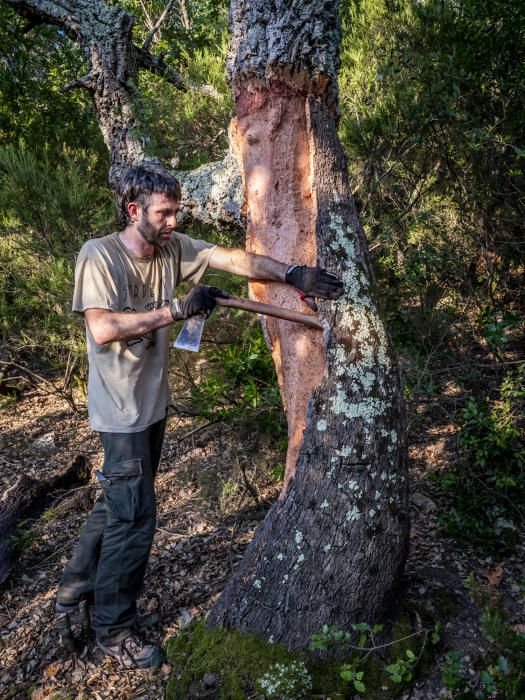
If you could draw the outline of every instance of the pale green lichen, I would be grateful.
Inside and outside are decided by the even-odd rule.
[[[317,426],[317,430],[320,432],[326,431],[327,427],[327,421],[323,419],[322,419],[318,421]]]
[[[325,508],[329,507],[329,504],[326,498],[320,506],[321,509],[325,509]]]
[[[384,401],[375,397],[364,397],[361,401],[354,403],[350,403],[347,398],[346,393],[340,385],[336,385],[337,391],[336,396],[332,396],[330,400],[333,412],[337,415],[344,415],[348,418],[361,418],[366,422],[370,423],[376,417],[384,414],[389,405]]]
[[[324,552],[327,553],[331,550],[332,546],[331,544],[325,544],[323,548]]]
[[[262,588],[262,584],[261,580],[257,579],[253,582],[253,587],[259,590]]]
[[[298,546],[300,546],[303,540],[303,535],[301,531],[297,530],[295,532],[295,541]]]
[[[357,507],[354,505],[346,514],[346,520],[350,522],[359,520],[361,518],[361,514]]]
[[[276,556],[276,558],[280,561],[282,561],[284,559],[284,555],[282,553],[278,553]]]
[[[339,450],[337,454],[341,457],[347,457],[351,455],[353,451],[353,448],[349,446],[344,446]]]

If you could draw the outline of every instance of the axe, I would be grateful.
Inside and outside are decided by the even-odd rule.
[[[322,322],[316,317],[277,306],[254,301],[233,296],[227,298],[216,297],[216,302],[218,306],[230,307],[275,317],[294,322],[301,323],[308,326],[323,331],[323,327]],[[174,347],[180,349],[189,351],[198,352],[200,347],[201,338],[206,317],[203,315],[197,315],[191,317],[185,321],[183,327],[174,343]]]

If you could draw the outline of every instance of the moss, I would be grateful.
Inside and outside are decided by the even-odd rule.
[[[245,700],[249,697],[257,697],[254,693],[255,682],[276,663],[287,664],[299,660],[305,663],[312,677],[312,697],[327,696],[335,700],[348,700],[357,694],[352,684],[340,678],[341,665],[359,659],[353,651],[350,658],[333,660],[309,654],[296,654],[277,644],[271,644],[257,637],[234,630],[206,630],[204,620],[200,620],[167,642],[167,655],[175,670],[166,690],[166,700],[186,700],[191,697],[200,697],[205,690],[203,680],[206,674],[211,674],[218,679],[217,693],[212,696],[218,700]],[[381,640],[380,644],[390,644],[377,654],[371,654],[358,668],[364,672],[363,679],[367,690],[359,696],[371,700],[391,700],[401,695],[413,682],[393,683],[385,668],[399,659],[407,660],[406,651],[411,651],[419,661],[414,675],[423,676],[432,663],[435,649],[428,638],[423,649],[424,635],[417,634],[412,620],[416,619],[426,629],[433,629],[435,621],[425,609],[414,609],[414,605],[405,605],[396,622]]]
[[[324,660],[322,661],[316,660],[310,662],[308,666],[312,674],[313,686],[313,696],[325,695],[328,696],[333,700],[343,700],[355,697],[355,691],[349,694],[349,684],[340,677],[340,670],[341,662],[329,661]]]
[[[174,676],[170,679],[166,692],[166,700],[186,700],[189,696],[189,690],[192,684],[200,684],[206,674],[213,674],[218,678],[219,684],[218,699],[223,700],[244,700],[258,678],[274,663],[287,663],[299,658],[280,645],[268,643],[255,636],[242,633],[236,630],[206,630],[203,619],[182,631],[177,637],[169,639],[166,646],[168,660],[174,665]]]

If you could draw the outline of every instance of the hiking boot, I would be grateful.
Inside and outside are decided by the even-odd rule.
[[[134,668],[142,669],[159,667],[164,662],[164,653],[160,646],[147,642],[138,633],[134,632],[115,644],[104,644],[97,640],[98,647],[108,655],[112,656],[118,660],[121,667],[129,669]]]

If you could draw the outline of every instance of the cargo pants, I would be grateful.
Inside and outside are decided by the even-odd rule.
[[[160,458],[166,422],[165,418],[142,431],[135,433],[99,433],[104,449],[104,461],[102,472],[97,474],[102,491],[95,504],[82,531],[73,555],[62,575],[57,592],[57,602],[65,606],[75,606],[84,597],[93,595],[96,610],[92,625],[100,642],[114,644],[126,637],[135,626],[137,613],[136,601],[142,588],[147,563],[156,525],[156,504],[154,482]]]

